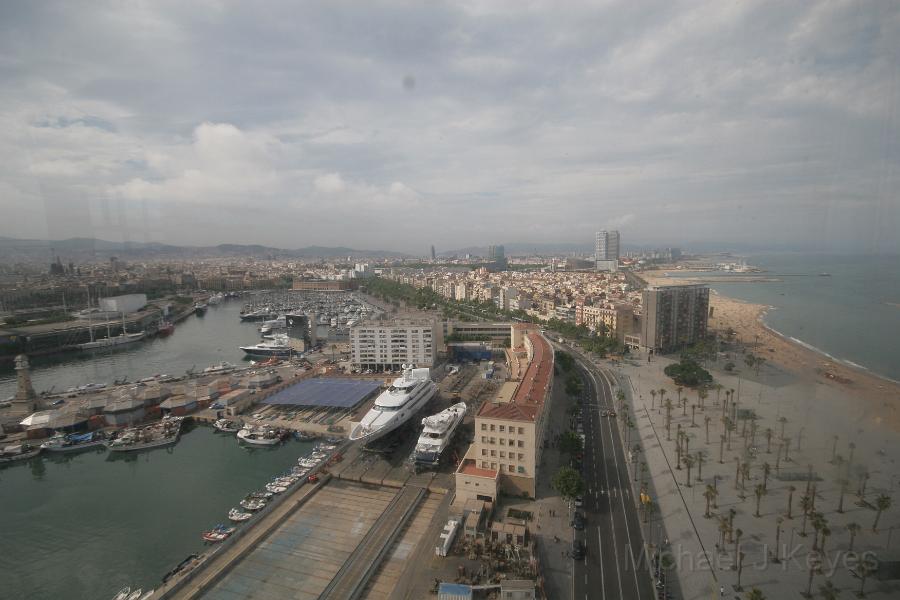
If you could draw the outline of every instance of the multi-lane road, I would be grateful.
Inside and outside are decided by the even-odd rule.
[[[573,534],[585,543],[586,553],[585,559],[573,561],[573,600],[608,600],[655,599],[658,595],[652,584],[649,561],[644,555],[641,527],[629,478],[629,464],[626,460],[615,418],[601,416],[602,412],[614,409],[612,386],[605,375],[586,363],[583,358],[573,353],[585,386],[582,415],[585,438],[583,473],[586,489],[581,510],[586,516],[586,528]]]

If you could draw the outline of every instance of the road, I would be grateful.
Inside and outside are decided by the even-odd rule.
[[[615,418],[601,417],[601,412],[614,408],[612,388],[607,378],[592,367],[586,368],[585,360],[573,352],[585,385],[584,396],[587,400],[583,414],[585,441],[583,472],[586,488],[583,509],[587,523],[585,530],[573,532],[586,542],[587,553],[584,561],[573,561],[574,586],[573,595],[575,600],[655,599],[657,594],[653,587],[648,562],[642,557],[643,547],[641,527],[629,479],[630,469],[625,457]]]

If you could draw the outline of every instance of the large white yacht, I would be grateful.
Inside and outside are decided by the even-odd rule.
[[[411,365],[403,365],[403,376],[394,380],[391,386],[377,397],[372,407],[350,433],[350,440],[369,443],[396,429],[411,418],[432,399],[438,387],[431,381],[429,368],[415,368]]]
[[[422,419],[423,431],[418,439],[414,454],[414,459],[416,463],[433,464],[438,462],[442,453],[448,445],[456,429],[463,420],[467,408],[464,401],[451,406],[437,414]]]

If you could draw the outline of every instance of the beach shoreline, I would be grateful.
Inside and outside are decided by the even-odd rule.
[[[765,323],[765,315],[773,306],[753,303],[729,297],[711,289],[710,304],[713,313],[709,320],[709,328],[720,332],[732,329],[740,342],[754,355],[763,357],[771,364],[797,377],[839,389],[868,404],[879,423],[887,425],[893,430],[900,431],[900,417],[893,408],[900,393],[900,383],[854,363],[837,358],[807,343],[782,333]],[[640,277],[652,285],[671,285],[676,282],[658,272],[640,273]],[[744,367],[735,360],[737,368]]]

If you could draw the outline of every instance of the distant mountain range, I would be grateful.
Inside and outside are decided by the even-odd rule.
[[[63,263],[108,260],[112,255],[124,260],[242,257],[269,258],[325,258],[336,257],[408,258],[402,253],[379,250],[361,250],[344,247],[309,246],[296,249],[286,249],[257,245],[223,244],[215,246],[180,246],[149,242],[118,242],[89,238],[71,238],[63,240],[43,240],[0,237],[0,263],[33,262],[50,263],[58,257]]]

